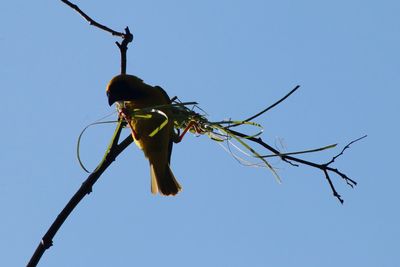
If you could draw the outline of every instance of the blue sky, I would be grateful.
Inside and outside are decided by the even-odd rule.
[[[86,197],[68,219],[54,239],[54,246],[44,254],[39,266],[335,266],[399,266],[400,229],[397,158],[399,129],[398,114],[400,54],[399,17],[400,4],[396,1],[170,1],[89,1],[75,2],[95,19],[119,31],[128,25],[136,38],[128,50],[128,73],[135,74],[150,84],[161,85],[171,96],[178,95],[182,101],[197,101],[209,115],[210,120],[243,119],[271,104],[300,83],[301,89],[275,109],[256,120],[264,126],[263,140],[292,152],[339,142],[339,148],[305,157],[316,162],[326,162],[351,140],[368,133],[368,138],[351,146],[335,165],[360,183],[353,190],[336,177],[332,179],[346,202],[343,206],[333,197],[322,173],[307,167],[294,168],[272,159],[283,180],[279,186],[268,169],[243,167],[207,137],[188,136],[173,149],[172,169],[185,190],[175,198],[152,196],[150,192],[148,163],[136,146],[129,147],[98,181],[92,194]],[[86,125],[113,111],[107,104],[105,90],[106,83],[119,72],[119,52],[113,41],[119,40],[89,25],[76,13],[59,1],[7,1],[2,3],[0,21],[0,75],[2,82],[2,107],[0,205],[2,216],[0,227],[0,266],[24,266],[46,230],[86,177],[76,160],[76,144],[79,133]],[[90,168],[96,166],[113,132],[113,126],[99,126],[89,130],[82,146],[82,157]]]

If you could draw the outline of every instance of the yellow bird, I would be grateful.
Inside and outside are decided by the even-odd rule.
[[[151,191],[154,195],[158,192],[162,195],[176,195],[181,189],[180,183],[178,183],[169,166],[175,133],[172,119],[169,119],[167,124],[160,130],[151,136],[151,133],[161,125],[165,119],[161,116],[152,116],[152,118],[131,118],[127,113],[131,112],[135,109],[139,109],[144,108],[170,104],[171,100],[165,91],[160,86],[151,86],[145,83],[138,77],[131,75],[122,74],[113,78],[109,83],[106,90],[108,101],[110,106],[116,102],[126,110],[125,117],[131,129],[134,140],[137,145],[144,153],[150,164],[151,182]],[[161,111],[170,117],[171,111],[167,109],[160,108]]]

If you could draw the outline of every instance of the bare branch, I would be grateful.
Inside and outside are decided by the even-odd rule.
[[[315,168],[322,170],[329,184],[333,194],[343,205],[343,201],[344,202],[339,193],[338,194],[332,181],[329,175],[329,172],[333,172],[339,176],[345,181],[348,186],[354,187],[358,183],[353,180],[343,173],[336,168],[329,167],[339,156],[343,155],[344,151],[350,147],[354,143],[366,137],[366,135],[360,138],[356,139],[352,141],[344,147],[340,153],[335,156],[328,162],[324,164],[319,164],[299,158],[293,156],[282,154],[276,149],[272,147],[266,143],[259,137],[249,137],[242,133],[232,130],[228,130],[233,134],[240,137],[245,138],[250,141],[254,142],[262,146],[281,158],[284,161],[294,166],[298,166],[295,162]]]
[[[54,237],[62,225],[71,213],[84,197],[92,192],[92,187],[100,177],[105,170],[109,167],[119,154],[129,146],[134,141],[131,135],[127,136],[119,145],[118,143],[124,123],[120,120],[114,133],[112,141],[107,151],[105,156],[94,171],[88,177],[82,184],[78,191],[74,195],[57,217],[44,236],[35,251],[27,265],[29,267],[36,266],[45,251],[52,246]],[[67,0],[60,0],[76,11],[92,25],[110,33],[115,36],[123,37],[121,44],[117,42],[119,48],[121,53],[121,73],[126,74],[126,53],[128,48],[128,44],[133,41],[133,36],[127,26],[124,33],[115,31],[95,21],[80,9],[77,5],[73,4]]]
[[[32,267],[37,265],[44,252],[53,245],[53,239],[56,234],[62,225],[75,208],[86,195],[92,193],[92,187],[100,177],[105,170],[109,167],[119,154],[129,146],[133,141],[131,134],[126,138],[118,145],[118,141],[123,125],[120,121],[114,134],[114,138],[111,144],[107,154],[104,159],[95,170],[94,172],[89,175],[87,179],[83,182],[81,186],[57,217],[46,233],[37,247],[28,264],[27,265],[28,267]]]
[[[340,194],[338,194],[329,175],[327,170],[324,169],[323,171],[325,175],[325,177],[329,184],[333,194],[341,203],[342,205],[344,202],[344,200],[342,199]]]
[[[76,5],[67,0],[60,0],[64,3],[73,9],[80,14],[83,18],[89,22],[89,24],[101,29],[112,34],[114,36],[118,36],[123,38],[123,41],[121,43],[117,42],[116,43],[120,50],[121,54],[121,74],[126,74],[126,68],[127,64],[126,55],[128,47],[128,44],[133,41],[133,36],[130,31],[128,27],[125,28],[125,33],[120,32],[113,30],[110,28],[97,22],[94,20],[84,12]]]
[[[367,135],[365,135],[361,137],[352,141],[344,147],[340,153],[332,158],[332,160],[325,165],[329,165],[335,161],[336,159],[337,158],[343,154],[345,150],[349,148],[352,144],[363,139],[367,137]]]
[[[101,29],[110,33],[114,36],[118,36],[124,38],[125,38],[125,34],[124,33],[113,30],[110,28],[97,22],[90,17],[85,13],[76,5],[67,0],[60,0],[64,3],[79,13],[83,18],[89,22],[89,24]]]
[[[117,42],[116,43],[120,51],[121,55],[121,74],[126,74],[127,60],[126,56],[128,48],[128,44],[133,41],[133,36],[130,31],[128,27],[126,27],[123,41],[121,43]]]
[[[287,94],[279,100],[265,109],[258,113],[242,121],[243,122],[248,122],[252,120],[270,110],[279,104],[287,98],[292,94],[298,89],[300,88],[300,85],[298,85],[294,88]],[[233,124],[229,126],[226,127],[229,128],[235,127],[240,125],[242,124],[240,124]]]

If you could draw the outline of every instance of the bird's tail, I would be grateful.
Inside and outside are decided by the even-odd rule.
[[[164,166],[158,167],[158,164],[154,164],[150,163],[151,179],[151,191],[154,195],[159,192],[162,195],[168,196],[172,195],[173,196],[177,194],[182,189],[180,184],[176,179],[169,166],[169,164],[164,165]]]

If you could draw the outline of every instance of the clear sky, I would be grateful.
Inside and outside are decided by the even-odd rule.
[[[54,246],[44,254],[39,266],[276,266],[334,267],[341,266],[400,266],[399,172],[398,168],[399,134],[400,34],[400,1],[310,1],[138,1],[126,0],[104,1],[87,0],[75,2],[95,19],[119,31],[129,26],[135,38],[128,51],[128,73],[137,75],[151,85],[161,85],[171,96],[178,95],[182,101],[198,101],[211,120],[243,119],[271,104],[299,83],[301,89],[272,111],[257,119],[264,127],[263,139],[273,146],[292,151],[339,143],[338,148],[305,157],[316,162],[326,162],[351,140],[368,133],[368,138],[352,146],[334,165],[360,183],[353,190],[337,177],[332,179],[346,202],[343,206],[333,197],[322,173],[307,167],[296,168],[272,159],[284,183],[277,184],[268,169],[243,167],[208,137],[188,136],[173,149],[172,169],[185,190],[175,198],[151,195],[148,163],[141,152],[132,144],[107,171],[68,219],[54,239]],[[25,266],[41,238],[60,211],[86,178],[76,159],[76,144],[79,133],[88,124],[115,110],[106,103],[105,88],[107,82],[119,72],[119,52],[114,43],[118,39],[89,25],[76,13],[60,1],[3,1],[0,10],[0,69],[2,100],[0,206],[0,266]],[[93,169],[101,158],[114,126],[99,126],[89,130],[82,143],[82,159]]]

